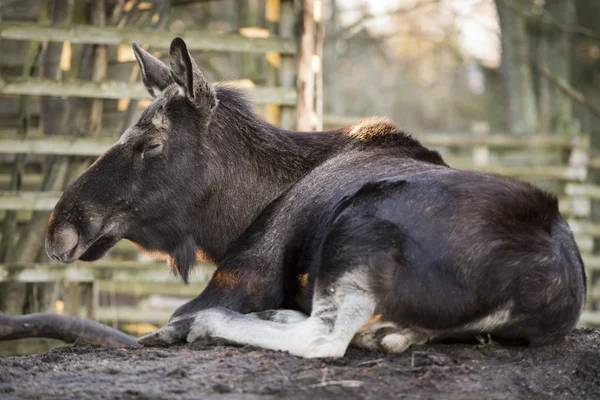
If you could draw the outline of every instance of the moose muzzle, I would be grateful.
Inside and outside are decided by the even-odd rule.
[[[76,252],[79,242],[79,235],[77,229],[72,225],[68,223],[64,223],[60,224],[51,224],[46,237],[45,245],[47,253],[52,259],[66,263],[74,261],[76,258],[74,253]]]

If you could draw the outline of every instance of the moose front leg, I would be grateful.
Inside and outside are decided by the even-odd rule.
[[[186,341],[191,342],[201,338],[216,338],[235,343],[288,352],[294,355],[310,358],[325,357],[342,357],[355,334],[374,314],[375,302],[373,295],[367,290],[358,289],[351,279],[341,279],[330,287],[319,291],[314,300],[314,306],[309,317],[291,310],[281,310],[255,315],[246,315],[222,308],[213,308],[197,312]]]
[[[283,299],[283,292],[281,283],[276,274],[260,274],[250,268],[240,269],[231,269],[221,266],[217,270],[206,288],[200,295],[181,306],[174,312],[169,321],[165,326],[140,338],[139,343],[145,346],[165,346],[180,342],[185,342],[197,313],[203,310],[216,307],[220,307],[244,314],[263,311],[280,307]]]

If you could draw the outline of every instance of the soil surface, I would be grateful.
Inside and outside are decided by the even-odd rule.
[[[83,343],[55,348],[43,355],[0,358],[0,399],[89,399],[119,398],[124,399],[163,399],[182,398],[256,399],[281,398],[318,400],[330,398],[357,399],[415,398],[420,399],[440,398],[447,399],[600,399],[600,330],[583,328],[577,330],[563,342],[552,346],[533,348],[504,346],[494,343],[485,345],[461,344],[433,344],[415,347],[400,355],[385,355],[350,348],[344,358],[335,360],[305,360],[287,354],[231,345],[198,343],[165,348],[121,349],[94,349]]]

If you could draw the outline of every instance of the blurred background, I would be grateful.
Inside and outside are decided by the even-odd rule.
[[[65,188],[135,120],[151,100],[142,85],[130,44],[134,40],[164,61],[173,36],[183,36],[195,60],[210,81],[225,81],[249,91],[260,115],[273,124],[306,131],[341,126],[365,116],[386,115],[425,144],[440,150],[451,166],[496,172],[526,179],[559,194],[561,211],[568,219],[584,256],[591,290],[581,325],[600,325],[600,255],[595,255],[600,235],[600,123],[600,3],[596,0],[321,0],[0,0],[0,312],[10,315],[46,312],[92,318],[136,336],[164,324],[174,309],[203,290],[215,267],[200,263],[187,286],[175,281],[164,263],[151,260],[130,243],[122,241],[103,259],[95,263],[53,264],[45,254],[44,239],[49,213]],[[0,355],[41,351],[61,342],[31,339],[0,343]]]

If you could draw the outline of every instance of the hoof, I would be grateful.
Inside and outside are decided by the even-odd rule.
[[[159,347],[168,346],[176,343],[185,342],[186,338],[189,333],[190,328],[190,324],[194,319],[184,319],[172,322],[153,332],[147,334],[138,339],[138,343],[147,347]]]

